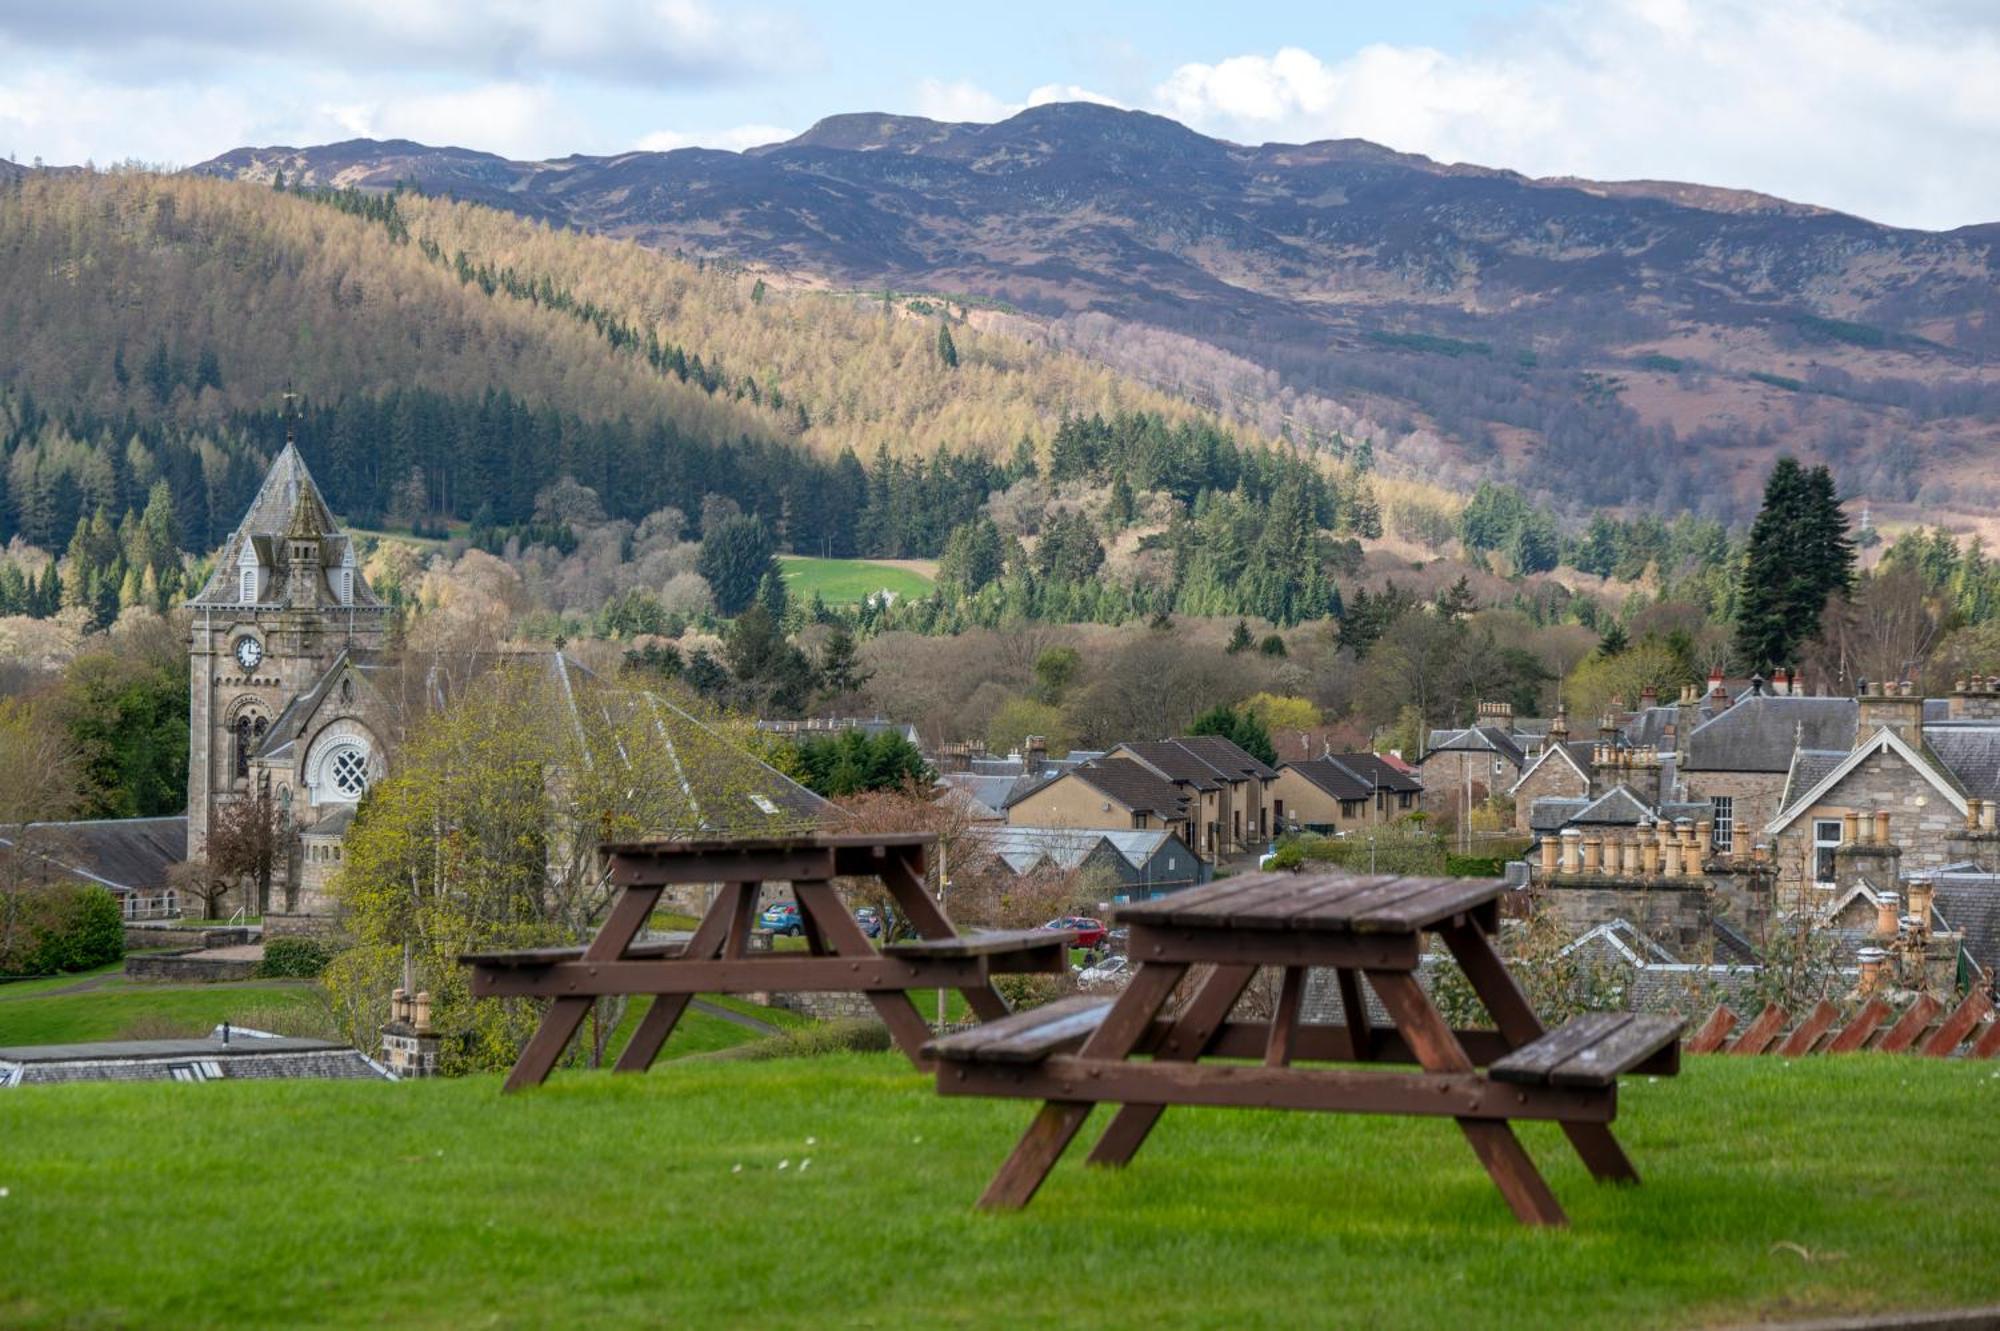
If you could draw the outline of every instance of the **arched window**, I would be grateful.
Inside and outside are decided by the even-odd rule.
[[[368,788],[367,752],[357,744],[343,744],[329,752],[322,768],[331,799],[357,802]]]
[[[250,760],[268,729],[268,720],[262,716],[247,712],[237,718],[233,729],[234,737],[234,775],[239,779],[248,777]]]

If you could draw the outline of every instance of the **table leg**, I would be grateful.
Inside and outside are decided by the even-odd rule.
[[[523,1048],[502,1089],[509,1092],[542,1083],[559,1060],[595,1001],[587,997],[555,998],[533,1036]],[[599,930],[583,952],[586,960],[603,961],[618,959],[643,928],[662,894],[662,887],[627,888],[616,901]]]
[[[794,889],[803,917],[811,917],[809,940],[816,935],[818,943],[832,956],[851,956],[874,953],[874,949],[829,883],[796,883]],[[921,1052],[930,1039],[930,1029],[904,991],[866,991],[866,996],[889,1030],[898,1047],[921,1070],[931,1066]]]
[[[689,1004],[691,995],[655,995],[613,1068],[618,1072],[644,1072],[650,1068]],[[705,960],[714,957],[730,937],[733,923],[744,913],[746,899],[752,911],[758,896],[757,884],[725,883],[681,955],[690,959]]]
[[[927,940],[953,937],[957,932],[940,905],[926,889],[923,873],[903,854],[887,859],[880,875],[886,889],[921,937]],[[982,1021],[993,1021],[1010,1014],[1006,1000],[989,984],[959,989],[970,1009]]]
[[[1264,1061],[1267,1066],[1278,1067],[1291,1063],[1308,971],[1303,965],[1284,968],[1280,990],[1267,1038]]]
[[[1340,968],[1335,972],[1354,1060],[1362,1062],[1373,1061],[1375,1052],[1373,1045],[1373,1025],[1357,972],[1347,968]]]
[[[977,1203],[983,1210],[1016,1209],[1026,1206],[1089,1115],[1092,1106],[1089,1102],[1047,1101]],[[1142,1038],[1188,968],[1182,963],[1144,963],[1101,1024],[1079,1051],[1086,1058],[1124,1059]]]
[[[1567,1217],[1507,1121],[1459,1118],[1455,1120],[1518,1220],[1537,1225],[1566,1225]],[[1367,975],[1424,1070],[1435,1073],[1472,1073],[1474,1065],[1413,976],[1409,972],[1369,970]]]
[[[1255,976],[1256,967],[1244,965],[1216,966],[1158,1049],[1152,1051],[1155,1060],[1193,1062],[1206,1053],[1246,987]],[[1164,1111],[1165,1105],[1129,1104],[1121,1106],[1086,1160],[1090,1165],[1123,1166],[1135,1155]]]
[[[1543,1035],[1544,1027],[1513,976],[1483,930],[1469,921],[1444,927],[1438,931],[1492,1017],[1503,1038],[1516,1049]],[[1565,1122],[1560,1125],[1571,1144],[1598,1182],[1639,1183],[1638,1172],[1607,1124]]]

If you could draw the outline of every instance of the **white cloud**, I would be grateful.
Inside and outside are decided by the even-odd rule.
[[[1521,17],[1481,48],[1454,55],[1419,46],[1374,45],[1329,58],[1296,47],[1179,66],[1154,90],[1156,108],[1207,132],[1246,141],[1363,137],[1402,150],[1549,175],[1670,178],[1756,189],[1905,225],[1950,226],[2000,217],[1991,185],[2000,167],[2000,12],[1972,3],[1917,6],[1890,0],[1551,0]]]
[[[234,67],[245,54],[345,66],[357,74],[386,69],[449,71],[489,81],[524,82],[551,75],[572,74],[655,87],[662,83],[698,83],[810,63],[815,43],[796,18],[779,18],[752,6],[711,4],[708,0],[318,0],[179,0],[171,5],[142,0],[64,0],[60,3],[0,3],[0,36],[27,48],[65,53],[111,81],[139,81],[168,61]]]
[[[545,85],[494,83],[459,90],[386,96],[370,101],[321,105],[318,115],[343,127],[346,137],[410,139],[436,146],[466,146],[522,159],[548,154],[550,141],[582,133],[582,128],[569,120],[552,90]]]
[[[1065,101],[1081,101],[1116,107],[1124,105],[1115,99],[1074,84],[1045,84],[1032,89],[1022,101],[1010,102],[969,81],[946,82],[933,78],[924,78],[916,87],[917,114],[942,121],[990,123],[1004,119],[1030,107]]]
[[[710,131],[655,131],[641,137],[634,146],[639,150],[662,152],[691,147],[700,147],[735,151],[784,141],[796,136],[796,131],[763,124],[751,124]]]

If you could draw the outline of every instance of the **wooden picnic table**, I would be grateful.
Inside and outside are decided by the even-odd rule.
[[[1547,1032],[1491,943],[1505,883],[1495,880],[1263,873],[1221,880],[1118,910],[1137,969],[1116,1000],[1080,995],[932,1042],[941,1094],[1042,1099],[1043,1106],[980,1200],[982,1209],[1026,1206],[1098,1102],[1121,1105],[1088,1158],[1093,1165],[1121,1166],[1130,1161],[1170,1104],[1453,1117],[1517,1218],[1529,1224],[1565,1225],[1565,1214],[1509,1124],[1514,1120],[1554,1120],[1597,1180],[1637,1183],[1638,1174],[1610,1130],[1620,1073],[1678,1071],[1678,1019],[1629,1013],[1587,1014]],[[1452,1030],[1416,978],[1427,932],[1441,938],[1497,1025],[1491,1030]],[[1344,1019],[1337,1024],[1302,1021],[1308,971],[1332,970]],[[1231,1015],[1260,966],[1282,971],[1273,1016],[1248,1021]],[[1298,1066],[1300,1062],[1419,1065],[1420,1072]],[[1175,1014],[1163,1015],[1173,994],[1194,973],[1194,990]],[[1387,1026],[1371,1021],[1363,980],[1391,1019]]]
[[[902,1052],[927,1069],[930,1030],[905,991],[956,988],[980,1020],[1005,1018],[1010,1008],[991,982],[998,973],[1066,973],[1072,933],[1042,929],[960,935],[924,885],[930,835],[814,835],[753,840],[649,841],[601,847],[616,895],[597,934],[587,946],[462,955],[475,997],[546,997],[554,1000],[504,1083],[508,1091],[544,1082],[600,995],[650,995],[654,998],[614,1066],[619,1072],[649,1069],[693,996],[704,993],[857,992],[866,995]],[[832,879],[875,876],[919,938],[876,947],[841,900]],[[720,889],[686,943],[638,941],[668,886],[720,883]],[[786,881],[797,904],[807,951],[749,951],[765,883]]]

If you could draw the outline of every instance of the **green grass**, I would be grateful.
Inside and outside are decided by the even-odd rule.
[[[118,975],[123,971],[123,959],[89,970],[25,980],[10,980],[0,984],[0,1002],[27,997],[69,987],[97,977]]]
[[[2000,1297],[2000,1078],[1994,1065],[1899,1058],[1695,1059],[1680,1079],[1627,1083],[1618,1129],[1649,1182],[1639,1189],[1594,1186],[1551,1128],[1525,1132],[1574,1222],[1565,1232],[1516,1226],[1450,1122],[1176,1109],[1127,1171],[1087,1171],[1074,1150],[1023,1214],[981,1216],[970,1205],[1031,1114],[1022,1102],[945,1100],[894,1055],[665,1065],[643,1079],[567,1072],[539,1091],[502,1098],[496,1081],[27,1087],[1,1093],[0,1325],[113,1326],[1267,1327],[1652,1328],[1991,1302]]]
[[[796,600],[807,601],[816,591],[828,605],[857,603],[885,588],[903,599],[926,596],[933,588],[932,580],[910,569],[879,564],[863,560],[814,558],[788,555],[780,557],[788,589]]]
[[[189,1035],[204,1034],[223,1020],[254,1026],[283,1014],[305,1022],[319,1007],[310,982],[277,980],[191,986],[128,983],[119,976],[88,992],[11,1000],[3,995],[17,991],[14,985],[0,991],[0,1045],[22,1045],[159,1036],[179,1031]]]

